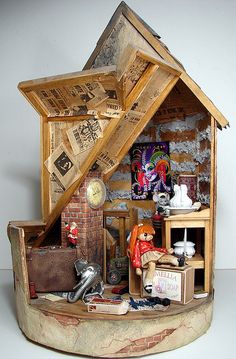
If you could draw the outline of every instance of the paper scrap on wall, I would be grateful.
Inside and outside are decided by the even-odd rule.
[[[78,155],[80,153],[85,151],[94,146],[94,145],[98,138],[101,138],[103,135],[103,129],[100,121],[94,118],[90,118],[92,119],[85,120],[80,122],[80,123],[73,127],[68,130],[67,133],[74,155]]]
[[[54,88],[44,89],[36,91],[36,95],[44,105],[49,113],[48,115],[53,116],[72,116],[83,115],[87,114],[89,110],[93,110],[97,108],[106,100],[110,97],[109,90],[104,89],[104,88],[100,82],[94,81],[95,82],[75,84],[72,86],[65,86]]]
[[[118,161],[114,158],[111,158],[108,154],[107,152],[102,152],[98,157],[96,162],[97,162],[98,166],[99,165],[103,172],[105,174],[114,168],[118,165]]]
[[[47,169],[53,177],[57,184],[59,184],[64,191],[69,188],[71,184],[77,180],[81,174],[79,168],[75,159],[69,152],[63,144],[59,145],[44,163]]]

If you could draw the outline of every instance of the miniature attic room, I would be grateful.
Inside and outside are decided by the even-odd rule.
[[[145,355],[174,349],[191,342],[204,333],[210,326],[213,311],[216,195],[216,131],[227,127],[228,122],[215,106],[186,72],[183,66],[172,54],[156,33],[122,1],[117,9],[82,71],[21,82],[18,88],[40,116],[41,134],[41,175],[42,221],[10,222],[8,228],[12,251],[17,309],[19,326],[29,339],[52,348],[76,354],[104,357],[124,357]],[[137,322],[142,324],[142,334],[137,329]],[[103,327],[103,339],[97,329]],[[191,328],[185,333],[185,327]]]

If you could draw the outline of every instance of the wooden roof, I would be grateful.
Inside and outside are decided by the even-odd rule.
[[[201,89],[194,81],[184,70],[183,66],[174,56],[169,50],[165,44],[160,40],[160,36],[152,29],[123,1],[122,1],[116,10],[107,26],[98,41],[95,49],[86,64],[84,70],[93,66],[97,56],[119,21],[120,17],[123,16],[142,36],[146,41],[155,51],[158,54],[165,60],[174,65],[178,67],[182,72],[180,77],[182,80],[190,89],[198,99],[215,119],[220,129],[226,127],[230,124],[223,115]]]
[[[44,235],[39,238],[35,245],[40,245],[44,236],[51,228],[75,192],[94,163],[97,162],[103,172],[105,179],[109,178],[170,92],[180,78],[215,119],[219,128],[226,127],[229,123],[220,112],[185,71],[183,65],[175,58],[161,41],[159,36],[122,1],[100,38],[95,49],[84,67],[84,71],[23,82],[19,84],[19,89],[47,123],[54,121],[83,121],[93,115],[98,121],[106,119],[108,123],[103,129],[103,135],[97,139],[92,148],[88,150],[79,168],[80,172],[69,187],[65,189],[52,211],[48,208],[43,219],[46,223]],[[46,192],[43,187],[48,187],[49,176],[44,169],[44,177],[42,181],[43,193]],[[44,156],[51,154],[48,137],[46,144],[42,152]],[[111,110],[114,105],[116,109],[113,114]],[[48,196],[43,202],[48,203]]]

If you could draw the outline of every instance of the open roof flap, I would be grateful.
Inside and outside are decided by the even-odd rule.
[[[29,81],[21,82],[18,87],[31,104],[40,114],[49,118],[58,117],[63,117],[87,115],[95,115],[99,114],[103,116],[112,117],[112,109],[116,108],[120,113],[124,108],[123,100],[124,96],[122,82],[117,81],[116,70],[116,66],[105,66],[105,67],[77,72],[61,75],[48,77]]]

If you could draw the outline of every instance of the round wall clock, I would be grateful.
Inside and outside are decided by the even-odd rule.
[[[106,188],[102,180],[98,178],[93,178],[95,179],[91,179],[88,185],[87,190],[87,201],[90,207],[94,209],[96,209],[100,207],[104,204],[106,197]]]

